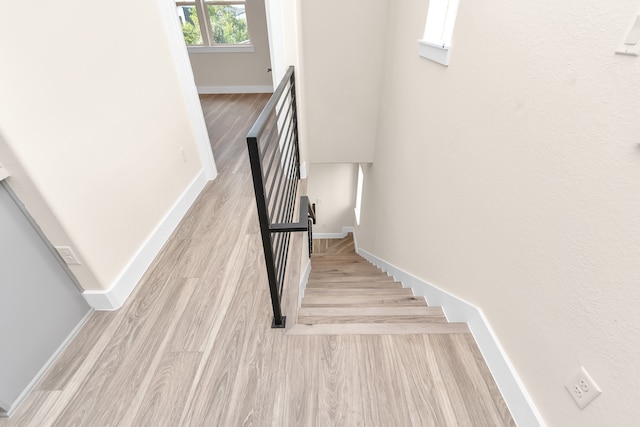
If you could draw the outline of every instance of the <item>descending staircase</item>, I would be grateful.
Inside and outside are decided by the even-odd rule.
[[[412,289],[405,287],[355,253],[352,236],[348,235],[345,239],[314,240],[314,253],[311,259],[312,267],[310,275],[298,314],[298,323],[287,332],[293,335],[389,334],[456,333],[470,333],[466,323],[449,323],[440,307],[429,307],[424,297],[414,296]]]

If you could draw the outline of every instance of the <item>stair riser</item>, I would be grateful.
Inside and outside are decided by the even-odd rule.
[[[336,324],[359,323],[447,323],[446,318],[443,316],[438,317],[420,316],[340,316],[328,317],[306,316],[298,316],[298,324]]]

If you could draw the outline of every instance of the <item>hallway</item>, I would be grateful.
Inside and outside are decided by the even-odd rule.
[[[250,425],[273,426],[454,426],[488,426],[515,425],[470,334],[414,335],[286,336],[282,330],[270,328],[271,316],[269,296],[245,140],[245,136],[270,95],[204,95],[201,100],[220,176],[209,184],[178,227],[123,308],[115,312],[96,312],[12,418],[0,420],[0,426],[229,426]]]

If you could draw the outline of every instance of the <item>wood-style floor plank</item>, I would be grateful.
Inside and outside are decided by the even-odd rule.
[[[358,369],[356,344],[358,336],[352,335],[346,336],[333,336],[325,337],[320,342],[318,367],[319,371],[318,382],[318,406],[315,419],[315,426],[333,425],[356,426],[363,425],[364,409],[360,388],[361,380]]]
[[[274,378],[278,385],[274,400],[273,425],[284,426],[315,426],[315,420],[318,409],[318,402],[319,390],[317,386],[321,374],[319,370],[319,360],[320,354],[317,350],[322,342],[322,337],[287,337],[283,342],[283,347],[277,349],[275,354],[280,354],[278,367],[276,372],[286,372],[282,379]]]
[[[112,322],[114,315],[112,312],[94,312],[83,327],[67,347],[54,365],[48,371],[39,384],[37,390],[62,390],[70,380],[84,359],[85,353],[96,345],[100,337],[94,330],[104,330],[108,323]]]
[[[431,351],[428,347],[428,343],[422,335],[399,335],[394,337],[393,345],[394,358],[400,362],[398,372],[406,398],[412,425],[421,426],[432,426],[436,427],[448,425],[455,425],[455,420],[444,405],[439,404],[440,400],[438,394],[446,394],[446,383],[437,387],[430,370],[438,369],[437,365],[433,364],[435,358],[423,357],[423,355]]]
[[[178,425],[181,417],[181,410],[184,406],[191,383],[201,361],[202,353],[196,352],[167,352],[163,357],[154,373],[153,382],[145,394],[132,425],[154,427],[164,425]]]
[[[95,313],[11,419],[0,419],[0,426],[202,426],[308,426],[513,425],[512,419],[470,334],[422,335],[291,335],[269,328],[272,317],[247,152],[245,136],[269,96],[249,94],[201,96],[201,100],[219,174],[216,180],[208,184],[120,310],[108,313]],[[362,284],[331,277],[328,283],[309,281],[308,288],[403,289],[393,278]],[[322,252],[320,264],[330,270],[334,255],[354,251],[352,242],[345,241],[314,245]],[[433,308],[406,306],[397,308],[409,317],[413,312],[438,317]],[[355,309],[363,315],[382,315],[389,308],[363,307]],[[291,305],[297,291],[288,289],[285,315],[295,317]],[[347,257],[344,265],[368,270],[368,265]],[[323,317],[323,307],[312,307],[306,312]]]
[[[154,365],[154,360],[162,350],[162,345],[167,332],[171,333],[171,325],[175,319],[174,308],[181,305],[180,300],[186,301],[193,289],[182,284],[183,280],[172,279],[159,289],[154,296],[140,305],[139,310],[133,312],[114,335],[109,347],[103,354],[78,392],[84,399],[72,402],[53,425],[58,426],[83,425],[89,420],[101,425],[117,425],[125,417],[139,390],[144,387],[145,379],[149,370]],[[152,333],[154,327],[158,329]]]
[[[406,401],[406,394],[396,368],[398,361],[391,357],[393,345],[393,338],[383,335],[376,335],[372,336],[359,336],[358,341],[359,376],[364,380],[359,384],[364,403],[364,414],[365,425],[396,426],[409,426],[411,418]]]

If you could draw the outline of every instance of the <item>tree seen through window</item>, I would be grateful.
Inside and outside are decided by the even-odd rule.
[[[249,36],[246,17],[246,13],[244,4],[223,5],[211,4],[206,4],[204,9],[208,15],[208,25],[204,25],[206,31],[210,32],[206,42],[204,39],[201,31],[202,27],[196,6],[192,4],[186,5],[181,5],[178,2],[178,13],[180,20],[185,41],[187,45],[209,45],[209,39],[211,45],[224,44],[249,44]]]

